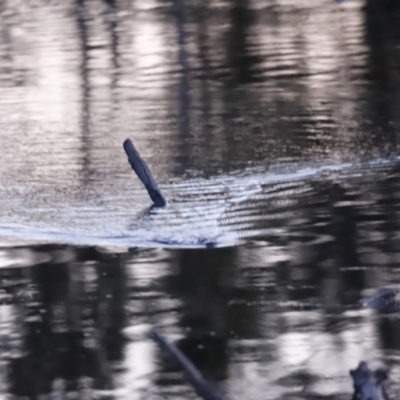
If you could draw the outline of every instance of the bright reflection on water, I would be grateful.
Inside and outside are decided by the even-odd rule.
[[[400,283],[399,93],[400,6],[389,0],[356,0],[339,3],[332,0],[170,0],[103,0],[33,1],[7,0],[0,2],[0,397],[32,398],[185,399],[196,398],[175,364],[165,357],[147,335],[152,326],[160,326],[165,335],[180,346],[206,376],[219,384],[231,399],[351,398],[349,371],[361,360],[390,368],[392,398],[400,393],[400,350],[398,317],[381,317],[360,307],[361,298],[381,286]],[[121,143],[129,136],[149,164],[170,204],[166,209],[152,210],[146,193],[128,165]]]

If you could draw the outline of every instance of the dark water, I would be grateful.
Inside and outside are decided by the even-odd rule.
[[[352,388],[348,371],[364,359],[374,366],[389,367],[392,398],[400,393],[400,326],[398,316],[378,316],[360,306],[362,298],[382,286],[400,284],[400,6],[393,0],[351,0],[339,4],[332,0],[175,0],[78,0],[74,1],[0,0],[0,398],[195,399],[179,370],[147,336],[152,326],[160,326],[165,335],[180,346],[208,378],[218,383],[231,399],[290,399],[319,398],[350,399]],[[121,142],[130,136],[153,171],[170,205],[165,209],[151,210],[149,198],[127,163]]]

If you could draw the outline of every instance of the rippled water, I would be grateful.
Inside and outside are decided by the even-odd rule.
[[[392,0],[351,0],[339,3],[332,0],[172,0],[78,0],[74,1],[8,0],[0,2],[0,396],[5,397],[63,397],[129,399],[188,399],[196,398],[175,364],[147,337],[150,329],[156,325],[190,357],[207,378],[218,383],[231,399],[322,398],[349,399],[352,392],[349,370],[361,360],[390,369],[390,395],[400,394],[400,352],[398,316],[378,316],[360,306],[362,298],[382,286],[400,283],[400,168],[399,127],[400,7]],[[151,168],[169,204],[165,209],[151,209],[149,197],[127,162],[121,143],[129,136]]]

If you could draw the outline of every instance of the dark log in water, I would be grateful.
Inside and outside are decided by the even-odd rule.
[[[126,139],[123,144],[124,149],[128,157],[129,162],[132,168],[148,191],[149,195],[152,200],[155,207],[164,207],[167,203],[160,190],[151,173],[149,168],[144,160],[140,156],[138,152],[130,139]]]

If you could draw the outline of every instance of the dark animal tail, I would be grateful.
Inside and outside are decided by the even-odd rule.
[[[147,190],[149,195],[152,200],[155,207],[162,207],[166,205],[166,201],[156,183],[146,163],[140,156],[138,152],[130,139],[126,139],[123,144],[124,149],[128,157],[128,160],[132,168],[135,172]]]
[[[224,397],[207,382],[189,359],[173,344],[167,341],[163,336],[153,329],[150,334],[150,336],[158,345],[178,362],[184,371],[187,379],[192,385],[199,396],[206,400],[224,400]]]

